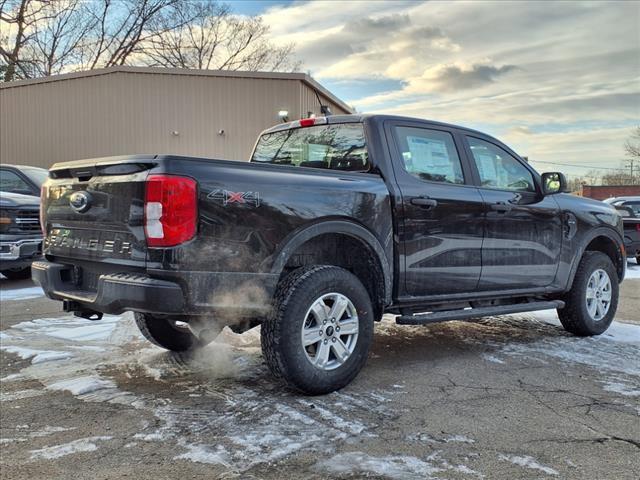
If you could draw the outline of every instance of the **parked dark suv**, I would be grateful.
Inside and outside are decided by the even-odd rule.
[[[40,201],[38,197],[0,191],[0,273],[10,279],[22,279],[31,277],[30,267],[33,260],[40,257],[42,246],[42,236],[39,219]]]
[[[627,250],[627,255],[635,257],[637,263],[640,264],[640,197],[636,196],[624,196],[606,199],[605,202],[615,207],[623,216],[625,246]]]
[[[41,186],[47,178],[48,172],[46,169],[29,166],[5,164],[0,164],[0,192],[7,192],[40,197]]]

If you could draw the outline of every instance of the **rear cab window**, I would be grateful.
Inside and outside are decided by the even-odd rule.
[[[282,130],[263,134],[258,141],[251,159],[252,162],[357,172],[368,172],[370,168],[363,123],[343,123],[341,124],[328,124]]]

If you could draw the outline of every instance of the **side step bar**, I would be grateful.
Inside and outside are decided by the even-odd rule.
[[[558,299],[553,301],[540,301],[516,304],[474,308],[453,310],[414,315],[404,315],[396,317],[396,323],[402,325],[420,325],[447,321],[460,320],[464,320],[488,316],[493,316],[542,310],[563,308],[565,304]]]

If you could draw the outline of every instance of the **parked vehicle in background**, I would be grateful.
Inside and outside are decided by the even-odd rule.
[[[0,164],[0,192],[6,192],[15,193],[40,197],[41,187],[48,176],[48,170],[41,168],[28,166],[5,164]]]
[[[559,172],[540,174],[503,143],[481,132],[443,123],[383,115],[348,115],[304,119],[276,126],[260,134],[250,163],[175,156],[138,155],[54,164],[42,193],[46,261],[34,262],[33,276],[49,297],[63,301],[64,309],[86,318],[99,320],[103,314],[133,311],[140,330],[152,343],[179,352],[207,345],[224,324],[240,332],[261,323],[262,351],[270,371],[304,393],[319,394],[342,388],[355,378],[367,359],[375,323],[386,313],[396,314],[398,324],[413,325],[555,308],[565,329],[581,336],[602,334],[613,320],[626,265],[621,215],[608,204],[566,194],[566,178]]]
[[[33,261],[41,255],[42,239],[39,217],[40,201],[38,197],[5,192],[0,192],[0,273],[10,279],[22,279],[31,277],[30,267]]]
[[[615,207],[623,215],[624,233],[624,238],[627,254],[631,256],[635,256],[637,263],[640,264],[640,197],[629,196],[609,198],[603,201]]]

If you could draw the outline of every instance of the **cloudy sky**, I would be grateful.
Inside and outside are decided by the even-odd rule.
[[[296,42],[298,56],[312,75],[358,111],[395,113],[461,124],[485,131],[505,141],[522,155],[528,156],[539,170],[561,170],[576,176],[593,168],[618,168],[625,157],[623,146],[633,127],[640,124],[640,2],[528,2],[348,1],[244,2],[235,3],[237,12],[262,15],[271,28],[274,42]]]

